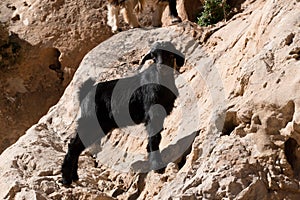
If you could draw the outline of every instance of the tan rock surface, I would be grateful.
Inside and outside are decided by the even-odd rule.
[[[88,0],[71,1],[59,0],[28,0],[24,1],[2,0],[0,3],[0,73],[1,78],[0,87],[0,92],[4,94],[0,99],[0,125],[2,128],[0,132],[1,136],[0,141],[0,152],[16,141],[30,126],[38,121],[47,111],[52,106],[56,103],[66,87],[71,80],[74,73],[85,54],[101,42],[112,36],[110,29],[106,24],[107,12],[106,5],[106,1],[102,0],[98,1]],[[153,9],[150,4],[139,16],[142,26],[146,27],[150,26]],[[164,20],[164,24],[168,25],[168,12],[166,8]],[[129,30],[128,25],[121,21],[123,30]],[[39,104],[38,108],[35,104]],[[52,65],[51,69],[48,67]]]
[[[136,29],[120,33],[100,44],[85,57],[61,99],[45,116],[14,144],[0,155],[0,198],[13,199],[73,199],[244,199],[300,199],[299,178],[300,161],[299,146],[299,108],[300,68],[299,57],[300,37],[299,33],[300,21],[300,3],[295,0],[287,2],[282,0],[272,1],[245,1],[241,4],[242,11],[226,22],[222,22],[214,27],[200,28],[191,23],[185,22],[177,26],[154,29]],[[59,170],[67,145],[68,140],[74,132],[74,119],[78,110],[78,104],[76,93],[84,80],[93,77],[100,81],[133,74],[138,66],[138,62],[155,40],[169,40],[186,55],[185,72],[176,79],[181,94],[176,102],[176,107],[171,115],[165,122],[161,147],[165,159],[171,159],[164,174],[153,173],[138,173],[128,170],[146,159],[144,132],[141,127],[133,127],[126,129],[113,131],[108,139],[102,141],[102,145],[90,150],[98,149],[97,159],[93,159],[87,150],[80,158],[79,171],[80,181],[68,189],[57,183],[61,176]],[[187,148],[182,148],[183,141],[191,141]]]
[[[0,119],[1,133],[0,144],[0,152],[16,141],[26,130],[40,119],[47,111],[52,106],[58,101],[83,57],[86,53],[98,44],[112,35],[109,29],[106,25],[106,14],[104,1],[96,1],[32,0],[20,1],[8,0],[0,1],[0,38],[0,81],[0,90],[3,95],[0,98]],[[6,27],[2,27],[2,23],[6,24]],[[6,40],[2,42],[3,38],[7,38]]]

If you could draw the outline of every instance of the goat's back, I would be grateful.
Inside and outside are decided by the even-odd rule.
[[[134,76],[130,77],[103,82],[98,83],[95,90],[95,95],[94,97],[96,114],[101,127],[105,126],[109,130],[113,128],[123,127],[146,122],[148,118],[147,118],[149,109],[154,105],[159,104],[164,107],[167,115],[169,115],[173,108],[175,100],[178,95],[178,91],[175,85],[175,81],[171,84],[170,88],[159,83],[159,72],[154,64],[144,71]]]

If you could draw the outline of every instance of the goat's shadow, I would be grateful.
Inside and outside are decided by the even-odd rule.
[[[164,169],[168,164],[169,163],[173,162],[179,165],[179,164],[191,151],[192,145],[195,138],[199,133],[201,131],[196,131],[185,137],[180,139],[174,144],[172,144],[167,147],[161,151],[161,158],[162,156],[163,165],[160,166]],[[134,172],[143,173],[148,172],[152,170],[160,170],[158,169],[151,169],[151,165],[149,160],[144,161],[140,160],[131,164],[131,170]]]

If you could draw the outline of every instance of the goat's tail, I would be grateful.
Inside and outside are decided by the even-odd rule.
[[[90,78],[84,82],[79,88],[78,97],[80,104],[87,95],[94,85],[96,81]],[[74,117],[72,121],[69,125],[69,126],[64,129],[64,130],[60,132],[62,133],[66,133],[72,125],[77,119],[77,117],[79,114],[79,109],[78,111]]]
[[[145,1],[147,0],[137,0],[137,4],[136,4],[135,8],[137,12],[137,13],[141,13],[143,10],[145,6]]]
[[[79,96],[79,102],[81,103],[82,101],[87,95],[91,90],[94,85],[96,81],[90,78],[84,82],[80,87],[79,89],[79,93],[78,98]]]

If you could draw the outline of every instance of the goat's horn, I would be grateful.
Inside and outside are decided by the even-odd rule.
[[[140,65],[144,65],[147,59],[148,60],[154,58],[152,57],[152,53],[150,50],[144,57],[142,60]]]

